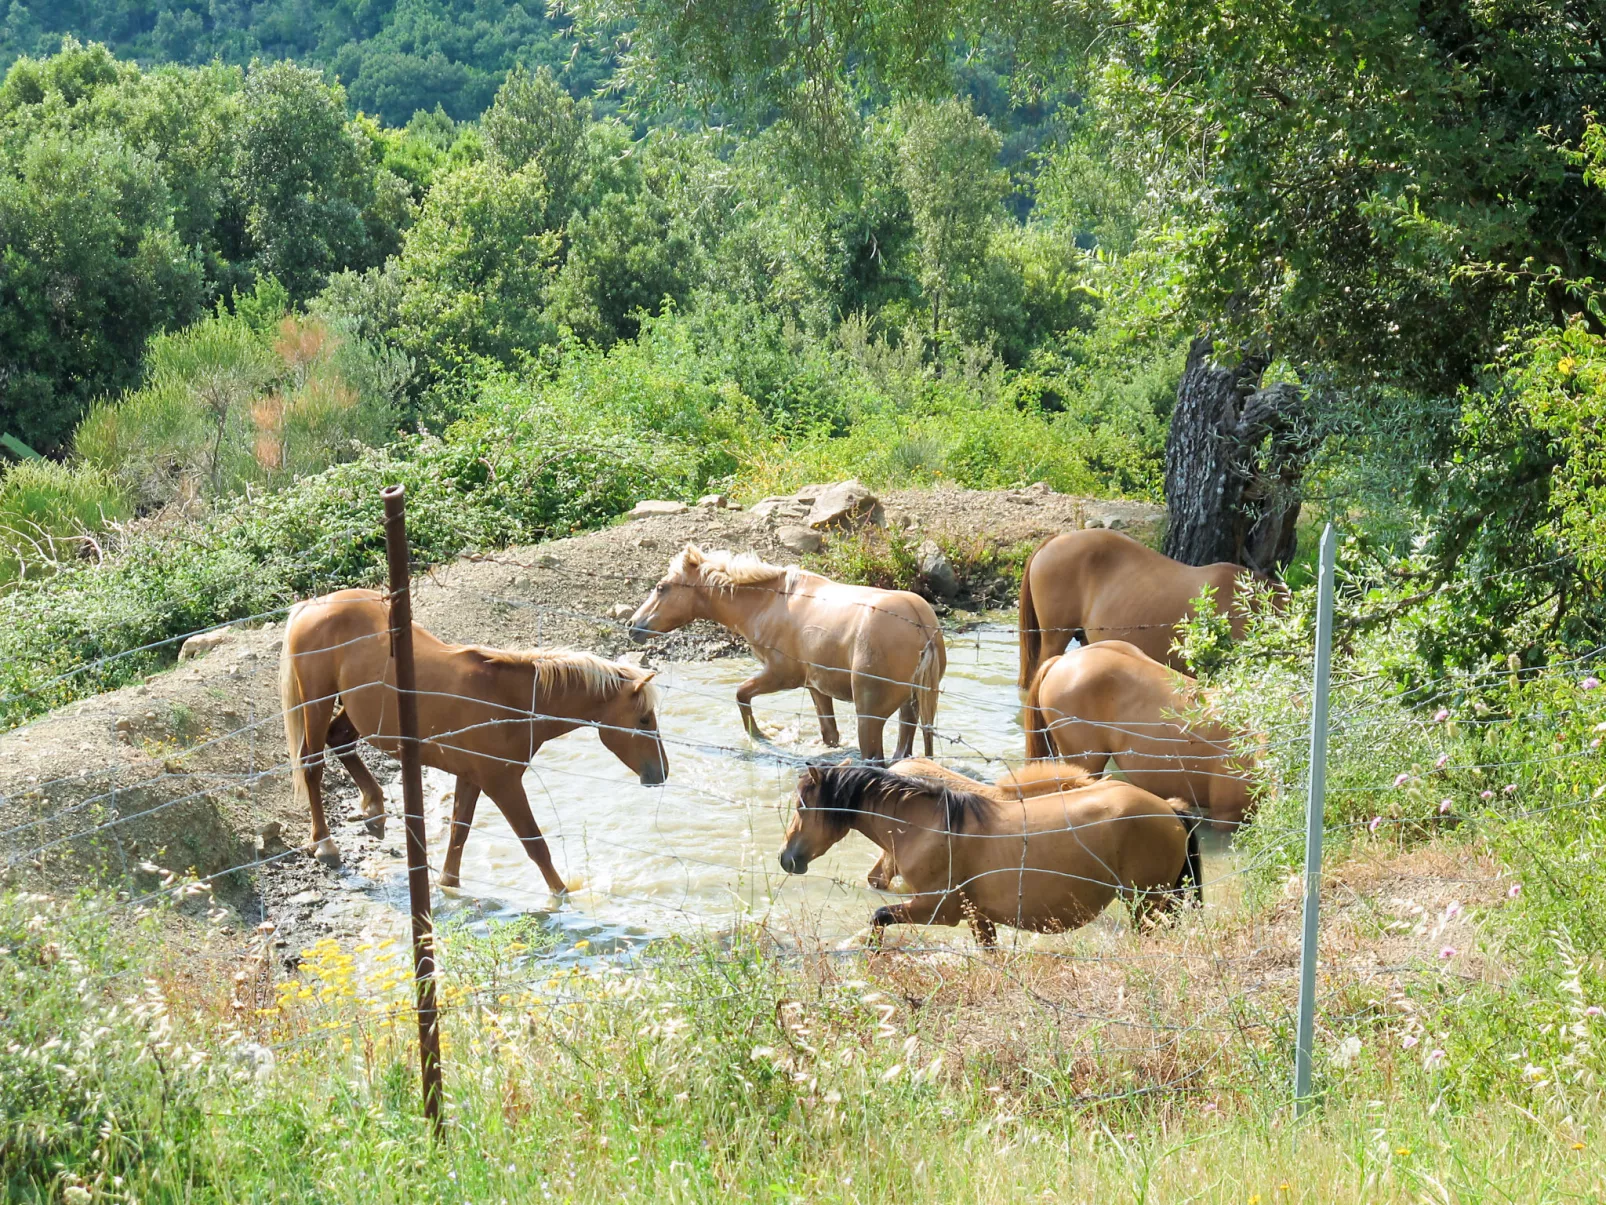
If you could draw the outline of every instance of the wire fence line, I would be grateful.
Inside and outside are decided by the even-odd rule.
[[[254,762],[248,772],[232,774],[208,769],[192,772],[164,768],[160,774],[80,799],[51,812],[22,820],[0,830],[0,841],[6,842],[8,867],[70,844],[88,840],[181,805],[289,775],[295,767],[290,759],[276,759],[259,767]],[[1139,1022],[1123,1017],[1053,1005],[1065,1017],[1077,1021],[1171,1033],[1178,1043],[1194,1035],[1242,1035],[1244,1025],[1221,1026],[1214,1023],[1225,1010],[1240,1007],[1257,995],[1286,986],[1292,975],[1291,967],[1240,989],[1232,1000],[1224,1000],[1190,1022]],[[30,829],[61,823],[105,804],[116,809],[120,798],[167,783],[191,783],[198,773],[214,778],[213,784],[110,819],[95,817],[89,826],[21,849],[8,839]],[[773,767],[778,775],[798,771],[822,761],[822,755],[748,743],[741,746],[660,731],[659,739],[666,745],[727,762],[760,762]],[[170,875],[171,882],[127,897],[105,907],[143,908],[164,900],[202,894],[218,881],[302,856],[302,850],[292,847],[239,862],[196,879]],[[544,833],[551,842],[574,840],[643,858],[654,858],[728,874],[750,874],[755,867],[671,848],[651,848],[590,833],[568,834],[561,827]],[[503,718],[464,724],[432,734],[426,739],[443,749],[489,757],[507,764],[526,764],[513,759],[475,751],[470,740],[478,732],[501,725],[571,719],[541,711],[535,699],[527,709],[491,703],[493,709],[507,712]],[[1304,834],[1295,826],[1271,834],[1256,853],[1223,873],[1204,877],[1202,886],[1210,888],[1253,876],[1275,861]],[[660,895],[643,895],[598,888],[584,889],[629,906],[676,911],[692,924],[707,928],[714,917],[692,899],[689,877],[678,906]],[[180,764],[199,755],[225,751],[229,741],[253,741],[265,725],[282,725],[286,713],[283,709],[252,719],[230,731],[166,755],[166,762]],[[1024,765],[1024,759],[980,751],[961,733],[938,732],[942,739],[965,755],[939,755],[932,760],[968,768],[975,760],[1016,770]],[[1032,956],[1070,964],[1118,965],[1123,970],[1146,956],[1158,962],[1174,955],[1143,955],[1141,951],[1117,958],[1088,956],[1062,950],[1033,948]],[[918,943],[894,947],[890,955],[909,960],[956,958],[972,962],[983,957],[974,951],[944,943]],[[712,803],[727,805],[743,802],[709,788],[677,782],[671,776],[662,793],[694,807]],[[1544,757],[1443,767],[1455,771],[1487,770],[1574,760],[1599,755],[1593,750],[1568,750]],[[620,780],[538,761],[531,769],[542,781],[548,776],[573,783],[618,786]],[[1535,816],[1563,808],[1589,806],[1589,799],[1542,808],[1505,811],[1490,809],[1481,814],[1457,818],[1460,822],[1493,823]],[[1046,832],[1018,830],[983,834],[909,821],[908,828],[950,838],[958,836],[1024,841]],[[19,796],[45,797],[51,788],[83,782],[83,775],[62,775],[0,800],[0,808],[19,801]],[[862,886],[836,875],[807,872],[784,880],[815,881],[836,891],[863,894]],[[1333,713],[1335,729],[1348,719],[1382,716],[1388,706],[1399,707],[1397,698]],[[1018,712],[1018,706],[1007,699],[979,696],[969,701],[974,709],[1006,717]],[[1166,727],[1170,721],[1105,724],[1125,740],[1151,735],[1144,729]],[[1136,1089],[1124,1095],[1176,1090],[1202,1076],[1204,1064],[1178,1079]],[[1030,872],[1103,886],[1119,886],[1119,880],[1033,867]],[[1257,966],[1266,954],[1258,948],[1241,956],[1219,959],[1218,971]],[[728,697],[709,690],[673,683],[658,683],[660,689],[728,703]],[[318,649],[284,650],[283,656],[325,653],[385,634],[376,632]],[[419,689],[419,697],[435,697],[449,704],[488,701],[453,692]],[[494,894],[508,890],[508,883],[460,876],[462,881]],[[1285,1006],[1276,1015],[1248,1022],[1250,1028],[1273,1028],[1286,1024],[1288,1013]],[[1168,761],[1164,754],[1130,744],[1116,755]],[[334,827],[341,833],[360,831],[374,818],[366,816],[340,822]],[[963,892],[983,875],[948,879],[946,891]],[[1392,790],[1385,777],[1372,784],[1344,786],[1351,792]],[[1242,748],[1220,742],[1206,743],[1223,757],[1242,755]],[[347,691],[395,687],[384,677],[368,680]],[[1197,767],[1193,772],[1199,776],[1241,779],[1244,775]],[[587,720],[580,726],[619,732],[633,731],[622,726]],[[1298,746],[1299,738],[1260,743],[1261,750]],[[1523,717],[1514,715],[1473,722],[1488,725],[1523,722]],[[514,990],[534,990],[548,971],[542,970]],[[1368,823],[1338,821],[1327,826],[1332,831],[1353,830]],[[228,625],[216,625],[158,643],[169,644]],[[114,765],[95,768],[92,773],[113,776],[127,766]],[[807,956],[859,957],[859,952],[837,950]],[[1027,873],[1024,868],[992,868],[984,875]],[[1109,1049],[1153,1054],[1159,1045]],[[1091,825],[1069,825],[1056,831],[1067,832],[1116,822],[1107,820]],[[778,957],[804,958],[802,951],[781,947]],[[300,707],[336,701],[331,695],[299,703]],[[1572,667],[1597,664],[1594,659],[1582,657],[1567,664]],[[800,708],[795,715],[800,723],[813,714],[813,708]],[[570,1003],[548,996],[540,996],[543,1006]],[[618,623],[611,616],[586,616],[601,624]],[[472,993],[493,991],[490,985],[469,986]],[[1511,671],[1494,671],[1486,679],[1494,682]],[[1410,819],[1388,818],[1390,824],[1421,823]],[[293,608],[286,607],[265,615],[282,616]],[[1446,691],[1464,687],[1464,681],[1444,686]],[[885,679],[911,688],[918,683]],[[430,870],[438,876],[443,867],[432,863]],[[1067,717],[1066,722],[1078,721],[1082,717]],[[442,1008],[449,1013],[459,1005]]]

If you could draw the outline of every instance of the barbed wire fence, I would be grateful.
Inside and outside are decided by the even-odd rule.
[[[117,834],[129,825],[225,794],[249,794],[264,783],[289,777],[295,768],[290,757],[264,757],[261,750],[280,741],[286,713],[257,714],[253,703],[243,721],[230,730],[171,753],[157,773],[120,786],[116,780],[127,765],[104,765],[30,784],[10,799],[0,797],[0,840],[8,870],[62,850],[111,841],[129,888],[100,910],[139,910],[173,900],[211,898],[212,886],[305,855],[297,846],[260,851],[202,875],[181,875],[125,851]],[[1181,1022],[1153,1009],[1146,1017],[1127,1007],[1100,1010],[1074,1006],[1063,994],[1049,994],[1026,970],[984,952],[930,939],[926,928],[911,942],[887,948],[880,957],[896,959],[908,974],[919,975],[957,959],[1008,979],[1041,1014],[1056,1025],[1082,1025],[1102,1058],[1117,1054],[1158,1059],[1192,1041],[1218,1044],[1184,1072],[1115,1094],[1092,1094],[1073,1103],[1093,1104],[1116,1097],[1187,1091],[1196,1086],[1235,1043],[1288,1030],[1288,996],[1295,974],[1261,939],[1232,954],[1212,947],[1210,930],[1180,926],[1177,947],[1154,953],[1124,948],[1117,953],[1085,953],[1038,942],[1029,946],[1030,958],[1071,970],[1112,967],[1124,972],[1141,963],[1210,967],[1218,983],[1232,986]],[[563,964],[553,952],[531,957],[522,975],[499,974],[494,982],[455,981],[451,993],[437,1005],[422,997],[432,991],[441,953],[430,929],[427,886],[421,903],[415,894],[413,915],[424,920],[414,942],[415,981],[421,986],[416,1011],[428,1029],[441,1018],[482,1008],[488,994],[517,994],[522,1005],[557,1015],[568,1008],[599,1003],[595,995],[577,993],[572,982],[554,982],[553,967]],[[549,841],[601,847],[619,855],[673,862],[685,872],[678,903],[661,889],[639,894],[591,885],[582,894],[605,899],[623,908],[674,914],[682,930],[729,924],[729,916],[716,917],[692,888],[692,867],[717,877],[753,875],[755,863],[725,861],[702,850],[645,846],[591,832],[568,834],[559,829],[544,834]],[[1207,899],[1286,861],[1302,842],[1365,825],[1376,828],[1377,819],[1323,824],[1319,809],[1311,809],[1312,823],[1260,833],[1257,852],[1200,881]],[[952,847],[957,839],[1011,841],[1023,848],[1019,865],[987,869],[980,875],[1010,874],[1023,884],[1029,877],[1046,876],[1111,890],[1128,886],[1103,862],[1110,879],[1026,864],[1030,840],[1077,830],[1077,825],[1027,832],[1024,801],[1015,830],[981,834],[950,823],[905,822],[905,828],[939,837]],[[660,731],[657,736],[667,751],[696,754],[715,763],[759,767],[773,774],[778,788],[808,767],[829,759],[750,741],[737,744]],[[1307,919],[1299,982],[1296,1101],[1306,1102],[1317,1018],[1333,1033],[1351,1018],[1322,1013],[1341,994],[1338,988],[1316,991],[1317,922]],[[932,760],[965,772],[1023,769],[1023,759],[966,733],[938,726],[935,733],[943,749]],[[512,708],[493,720],[434,731],[424,740],[438,748],[472,752],[479,729],[565,718],[542,711],[533,695],[529,708]],[[992,716],[998,729],[1012,732],[1020,711],[1012,691],[987,694],[962,679],[942,691],[977,715]],[[529,768],[548,800],[565,790],[576,794],[619,785],[619,779],[538,761]],[[1126,721],[1116,731],[1133,742],[1117,753],[1136,760],[1174,761],[1179,755],[1154,748],[1153,741],[1175,740],[1176,722]],[[854,960],[874,956],[859,948],[826,948],[777,931],[771,918],[760,922],[776,941],[772,957],[793,962]],[[676,802],[689,815],[713,805],[729,808],[751,804],[710,784],[678,781],[672,769],[659,798]],[[1347,708],[1336,709],[1319,731],[1376,720],[1404,723],[1400,695],[1386,692]],[[423,841],[422,793],[415,788],[403,811],[417,837],[408,841],[410,882],[443,872]],[[1242,777],[1230,764],[1245,755],[1241,742],[1206,740],[1211,762],[1189,767],[1196,779]],[[1304,746],[1312,736],[1291,721],[1259,734],[1255,748],[1260,756]],[[261,980],[272,981],[274,924],[264,912],[254,954],[256,1000],[262,1000]],[[786,880],[810,882],[843,899],[864,900],[866,889],[836,874],[809,871]],[[70,803],[25,818],[19,813],[50,798],[53,788],[79,788],[98,779],[100,783]],[[663,693],[730,705],[730,698],[692,683],[657,683]],[[1321,897],[1314,874],[1320,862],[1308,858],[1302,899],[1312,918]],[[472,696],[415,689],[412,697],[452,706],[485,702]],[[508,891],[508,882],[460,874],[462,886],[494,896]],[[238,764],[244,748],[243,772],[192,767],[204,754],[218,754]],[[974,893],[979,876],[950,874],[942,889],[951,894]],[[1555,809],[1490,809],[1479,819],[1494,823]],[[331,1029],[270,1043],[270,1049],[289,1050],[321,1040]],[[371,825],[373,816],[358,816],[332,825],[333,832],[346,835]],[[425,1107],[436,1118],[444,1089],[426,1078]],[[1346,792],[1390,791],[1386,778],[1370,784],[1346,783]],[[404,557],[400,581],[387,596],[392,605],[409,591]],[[357,685],[396,690],[393,671]],[[791,717],[799,730],[818,715],[812,707],[799,707]],[[1556,760],[1599,757],[1594,749],[1558,751]],[[1415,690],[1411,702],[1419,708],[1438,699],[1436,693]],[[538,603],[481,593],[484,598],[515,606],[542,606]],[[402,732],[400,749],[419,752],[421,738]],[[216,625],[159,643],[170,645],[229,625]],[[1504,769],[1508,762],[1451,767],[1462,771]],[[673,966],[670,957],[656,952],[646,959],[660,970]],[[279,619],[290,610],[283,608],[235,624]],[[618,623],[613,617],[574,612],[597,624]],[[1597,665],[1596,653],[1572,662],[1571,669]],[[799,588],[790,576],[781,587],[762,587],[789,594]],[[1516,715],[1477,721],[1486,724],[1523,722]],[[1132,1034],[1125,1043],[1105,1040],[1106,1031]],[[373,1020],[359,1015],[347,1023],[357,1029]],[[336,701],[330,696],[302,701],[301,706]],[[593,721],[585,726],[597,732],[612,726]],[[1555,807],[1588,807],[1587,798]],[[884,679],[891,684],[914,688],[916,682]],[[416,767],[403,773],[403,794]],[[393,1000],[386,1017],[397,1023]],[[425,1034],[420,1047],[427,1052],[431,1039]],[[640,584],[637,576],[613,575]],[[73,672],[95,672],[92,665]]]

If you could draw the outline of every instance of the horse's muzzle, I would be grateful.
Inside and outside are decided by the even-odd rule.
[[[789,850],[783,849],[779,856],[779,861],[783,870],[790,874],[801,875],[806,873],[810,861],[803,855],[793,853]]]
[[[632,625],[628,630],[629,637],[635,643],[645,643],[652,637],[658,634],[649,628],[642,626]]]
[[[667,769],[663,762],[654,760],[644,765],[639,772],[639,780],[641,785],[650,787],[663,785],[667,778]]]

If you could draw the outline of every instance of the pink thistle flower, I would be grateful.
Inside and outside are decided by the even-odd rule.
[[[1447,1061],[1447,1057],[1446,1052],[1439,1048],[1435,1048],[1429,1052],[1424,1061],[1424,1066],[1429,1069],[1433,1069],[1444,1065]]]
[[[1457,954],[1457,950],[1453,947],[1449,946],[1445,946],[1440,950],[1439,957],[1443,960],[1448,960],[1454,958]]]
[[[1507,898],[1512,899],[1518,898],[1522,892],[1522,886],[1520,882],[1514,882],[1508,889],[1507,893]]]
[[[1593,676],[1588,676],[1580,684],[1581,689],[1588,691],[1598,688],[1601,684],[1599,680]]]
[[[1410,779],[1409,773],[1401,773],[1395,778],[1394,785],[1397,789],[1406,785]]]
[[[1403,1037],[1401,1044],[1402,1048],[1408,1050],[1413,1048],[1419,1044],[1420,1039],[1415,1034],[1408,1034]]]
[[[1435,722],[1443,723],[1448,720],[1450,713],[1447,708],[1440,708],[1433,717]]]
[[[1447,919],[1452,919],[1458,916],[1463,912],[1463,908],[1459,901],[1453,901],[1447,905],[1444,914]]]
[[[1509,796],[1518,792],[1518,785],[1514,783],[1506,785],[1503,789],[1503,793]]]
[[[1494,791],[1487,789],[1480,793],[1480,798],[1486,801],[1494,799]]]
[[[1439,814],[1443,815],[1451,812],[1453,805],[1453,801],[1447,797],[1439,803],[1438,808]]]
[[[1586,1017],[1595,1017],[1603,1015],[1604,1010],[1599,1006],[1592,1005],[1584,1008],[1583,1015]]]
[[[1436,760],[1434,764],[1435,770],[1443,769],[1448,763],[1451,756],[1447,753],[1442,753]]]
[[[1382,823],[1382,818],[1379,816],[1374,816],[1368,824],[1368,832],[1375,833]]]

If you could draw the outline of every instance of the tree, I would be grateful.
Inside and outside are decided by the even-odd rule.
[[[588,106],[576,103],[558,84],[550,71],[544,66],[532,73],[519,66],[511,71],[482,120],[481,129],[488,154],[508,171],[516,171],[533,162],[538,165],[547,185],[548,201],[545,217],[548,227],[556,229],[567,218],[581,161],[581,149],[589,119]]]
[[[977,280],[986,261],[992,226],[1000,217],[999,204],[1006,188],[1003,173],[995,166],[1000,141],[987,122],[956,100],[912,106],[899,150],[899,180],[908,196],[919,248],[920,278],[930,314],[929,337],[934,343],[940,338],[947,306],[955,304]]]
[[[255,69],[247,76],[242,98],[243,118],[239,133],[238,184],[258,270],[279,279],[299,301],[319,290],[330,272],[349,267],[364,268],[384,258],[364,217],[376,198],[375,173],[346,117],[344,94],[338,85],[326,85],[320,72],[285,62]]]
[[[62,446],[91,399],[134,382],[145,340],[152,332],[194,316],[204,298],[203,277],[198,256],[180,243],[173,230],[168,192],[155,163],[106,134],[81,137],[47,136],[31,140],[14,163],[0,162],[0,427],[45,452]]]

